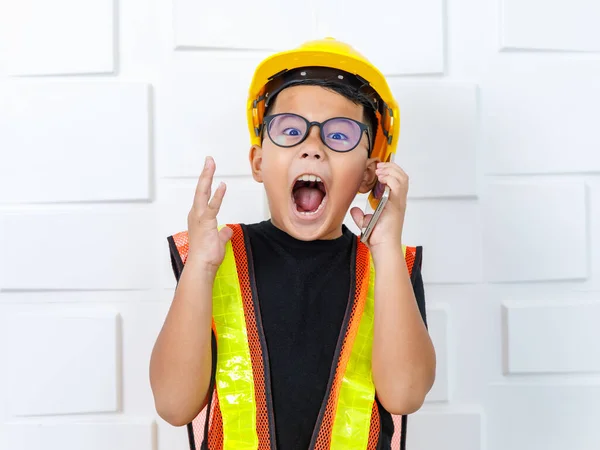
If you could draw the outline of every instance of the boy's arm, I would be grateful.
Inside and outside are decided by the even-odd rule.
[[[397,247],[387,247],[374,249],[373,256],[375,267],[375,309],[372,369],[374,382],[379,400],[386,410],[394,415],[411,414],[420,408],[435,379],[435,352],[422,315],[415,297],[414,290],[408,271],[400,242],[399,242]]]
[[[172,425],[181,426],[188,424],[194,419],[206,404],[212,368],[211,332],[212,310],[212,291],[215,275],[214,270],[210,269],[193,259],[189,259],[182,273],[169,311],[152,353],[150,365],[150,381],[154,396],[156,410],[160,417]]]
[[[375,304],[374,335],[372,359],[372,374],[378,398],[388,412],[400,415],[413,413],[420,408],[435,379],[436,358],[434,349],[417,303],[402,249],[402,234],[406,209],[409,183],[408,175],[394,162],[377,162],[375,173],[380,182],[389,186],[391,190],[389,200],[380,218],[371,235],[368,243],[375,266]],[[357,225],[362,229],[366,225],[367,219],[359,208],[352,208],[351,213]]]
[[[211,187],[216,167],[213,158],[207,158],[204,169],[200,175],[188,221],[189,250],[168,315],[155,344],[150,361],[150,381],[158,414],[171,425],[180,426],[190,423],[203,408],[207,400],[212,368],[212,293],[215,276],[224,258],[226,244],[231,238],[233,231],[227,227],[218,230],[216,218],[223,200],[226,188],[224,184],[219,185],[211,199]],[[183,263],[176,268],[177,275]]]

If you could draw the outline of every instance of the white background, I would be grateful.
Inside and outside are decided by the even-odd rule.
[[[158,450],[187,448],[186,430],[166,424],[155,415],[148,379],[149,354],[172,298],[174,284],[165,237],[184,229],[194,187],[205,155],[216,157],[219,178],[230,185],[220,222],[253,222],[268,217],[261,187],[249,177],[245,98],[254,65],[273,51],[294,46],[308,39],[332,35],[353,44],[385,72],[402,108],[401,136],[396,160],[412,177],[404,243],[425,246],[423,267],[431,332],[438,352],[438,379],[423,408],[409,419],[409,450],[597,450],[600,446],[600,150],[600,5],[596,0],[461,0],[297,1],[103,0],[0,0],[0,450]]]

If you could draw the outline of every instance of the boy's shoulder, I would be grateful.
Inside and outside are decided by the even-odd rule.
[[[293,239],[282,231],[273,226],[271,222],[267,220],[261,222],[232,224],[222,225],[219,227],[228,226],[234,228],[234,238],[228,244],[229,246],[234,239],[240,244],[246,246],[250,244],[250,238],[260,236],[264,240],[285,238],[283,239]],[[183,230],[167,237],[169,247],[171,263],[176,276],[178,278],[186,262],[189,249],[189,238],[187,230]],[[420,245],[404,245],[405,257],[409,270],[413,274],[421,269],[423,253],[423,247]],[[360,242],[359,237],[346,227],[344,227],[344,239],[348,242],[355,240],[358,245],[365,246]],[[261,254],[253,256],[263,256],[270,250],[268,245]]]

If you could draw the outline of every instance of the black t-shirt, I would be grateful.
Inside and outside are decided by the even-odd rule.
[[[277,448],[288,450],[306,450],[309,446],[316,420],[326,391],[338,339],[349,298],[353,241],[357,238],[347,227],[343,227],[343,235],[337,239],[322,241],[299,241],[277,228],[269,221],[246,226],[251,247],[262,320],[269,357]],[[416,264],[413,273],[413,283],[420,311],[425,321],[425,307],[423,286],[419,268]],[[383,441],[389,441],[393,432],[392,417],[381,408]]]

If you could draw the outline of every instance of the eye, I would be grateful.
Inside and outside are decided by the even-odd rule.
[[[340,132],[333,132],[335,133],[330,133],[327,137],[328,139],[339,140],[348,140],[348,137],[344,134]]]
[[[300,130],[299,130],[295,128],[287,128],[283,130],[282,133],[289,136],[300,136],[301,134]]]

